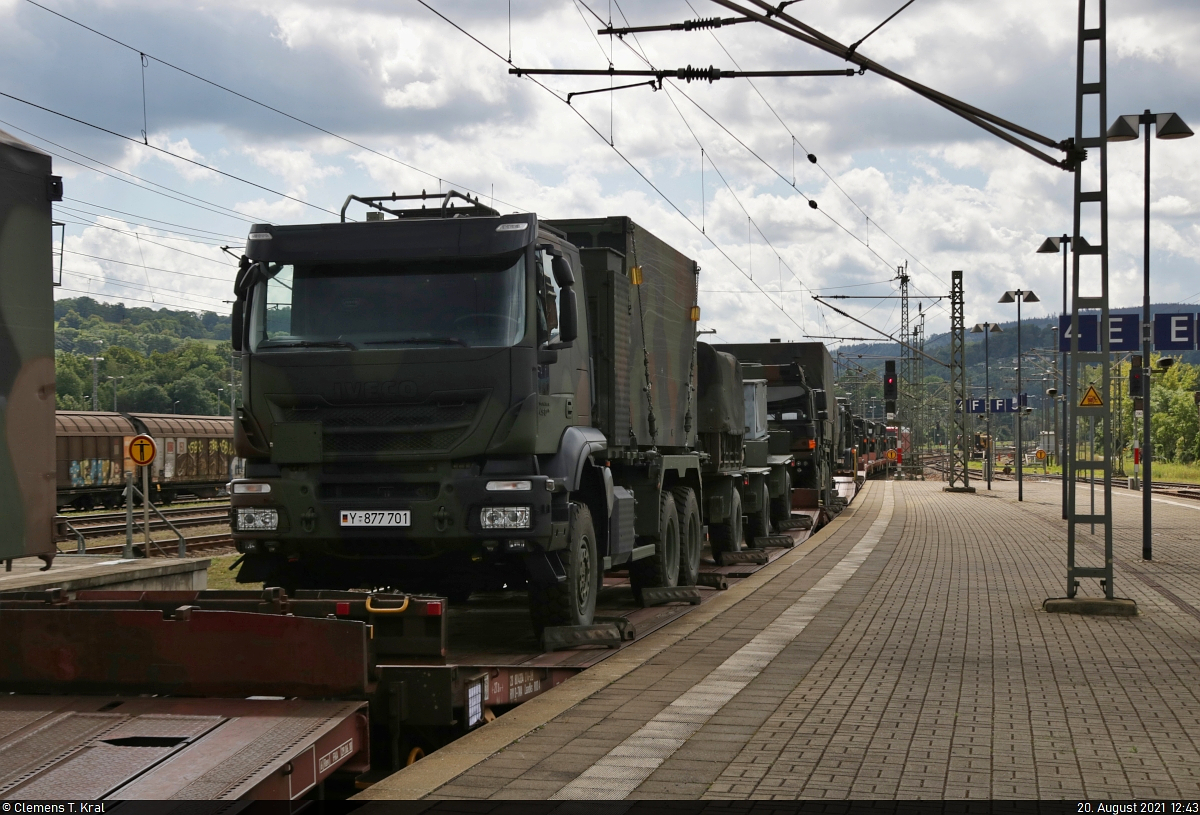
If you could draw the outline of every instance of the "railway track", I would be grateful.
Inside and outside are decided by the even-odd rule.
[[[209,535],[186,537],[186,546],[189,553],[232,547],[234,543],[230,534],[226,533],[219,533]],[[177,550],[177,541],[168,540],[152,542],[149,555],[145,554],[146,544],[141,541],[135,541],[134,546],[135,556],[142,557],[162,556],[163,552],[173,556]],[[86,554],[110,554],[121,555],[124,550],[124,544],[109,544],[87,546]]]
[[[126,512],[120,511],[56,516],[56,543],[75,542],[78,547],[79,535],[83,536],[84,551],[89,554],[121,554],[124,550],[124,543],[95,543],[95,539],[122,535],[126,530]],[[209,534],[189,535],[183,530],[221,525],[228,526],[229,503],[225,502],[201,506],[161,509],[162,514],[184,535],[187,552],[196,552],[232,546],[234,541],[228,531]],[[173,538],[151,542],[148,555],[144,540],[134,542],[134,548],[138,556],[153,556],[164,553],[175,554],[178,550],[178,540]],[[145,536],[141,508],[134,507],[134,535],[138,538]],[[169,525],[156,515],[150,520],[150,532],[169,531]]]
[[[1152,487],[1153,494],[1166,496],[1200,500],[1200,485],[1187,482],[1166,482],[1155,480]],[[947,472],[944,455],[934,459],[924,459],[925,467],[939,473]],[[1034,477],[1052,480],[1061,480],[1062,474],[1048,473],[1044,474],[1032,469],[1026,473],[1026,477]],[[1015,473],[1006,473],[995,471],[992,477],[994,481],[1016,481]],[[1112,486],[1119,489],[1129,489],[1127,482],[1123,477],[1114,476]],[[972,469],[971,474],[973,480],[983,480],[983,473]],[[1077,482],[1083,484],[1089,483],[1087,478],[1079,478]]]

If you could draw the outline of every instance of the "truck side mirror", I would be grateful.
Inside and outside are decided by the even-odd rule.
[[[575,281],[572,269],[568,260],[564,257],[560,255],[552,257],[552,270],[557,284],[562,288],[573,286]]]
[[[243,351],[243,312],[244,301],[240,298],[234,302],[231,315],[231,340],[232,350],[238,352]]]
[[[814,405],[815,409],[820,413],[827,413],[828,408],[827,403],[827,395],[825,390],[817,389],[813,389]]]
[[[578,311],[576,293],[573,286],[565,286],[560,291],[559,320],[559,342],[564,344],[573,342],[578,337]],[[557,278],[557,259],[555,259],[555,269]]]

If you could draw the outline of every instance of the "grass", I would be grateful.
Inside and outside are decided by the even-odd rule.
[[[257,590],[263,587],[259,584],[240,584],[236,582],[237,570],[229,571],[230,566],[241,556],[235,552],[231,554],[213,557],[207,571],[207,588],[211,590]]]
[[[1200,484],[1200,463],[1187,464],[1159,461],[1152,462],[1152,473],[1155,481],[1174,482]],[[1130,477],[1134,474],[1133,461],[1131,457],[1126,457],[1123,461],[1125,476]],[[1029,475],[1042,474],[1042,468],[1040,464],[1030,464],[1025,466],[1025,473]],[[972,473],[982,473],[982,461],[971,460],[968,466]],[[1061,474],[1061,467],[1054,465],[1048,465],[1045,471],[1051,474]],[[996,473],[1003,473],[1003,467],[997,464]]]

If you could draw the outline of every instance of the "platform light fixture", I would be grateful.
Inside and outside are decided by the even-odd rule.
[[[985,475],[988,490],[992,490],[993,454],[992,427],[991,422],[990,364],[989,337],[990,333],[1002,333],[1002,329],[998,323],[978,323],[971,329],[971,333],[980,333],[984,334],[985,352],[985,392],[987,435],[988,437],[984,461]]]
[[[1006,291],[998,301],[1000,303],[1017,303],[1017,339],[1016,392],[1018,408],[1023,407],[1021,401],[1021,304],[1041,302],[1033,291],[1019,289]],[[1016,458],[1018,489],[1018,501],[1023,501],[1023,488],[1022,411],[1018,410],[1015,421],[1016,427]]]
[[[1177,139],[1190,137],[1195,134],[1176,113],[1154,114],[1147,108],[1142,114],[1119,116],[1106,133],[1107,140],[1115,142],[1132,141],[1139,138],[1141,126],[1145,124],[1144,162],[1143,309],[1142,352],[1143,364],[1149,366],[1151,351],[1150,264],[1150,204],[1151,150],[1150,127],[1154,126],[1158,139]],[[1147,367],[1143,379],[1143,437],[1147,442],[1144,446],[1142,459],[1144,487],[1143,491],[1143,535],[1142,556],[1144,560],[1152,560],[1152,534],[1151,473],[1152,445],[1148,443],[1151,437],[1150,371]]]

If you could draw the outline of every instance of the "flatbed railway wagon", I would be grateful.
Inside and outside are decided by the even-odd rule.
[[[206,498],[216,497],[233,478],[241,475],[242,463],[233,453],[232,418],[215,416],[102,412],[98,411],[59,411],[56,415],[56,484],[58,508],[89,509],[99,506],[114,507],[121,504],[126,472],[136,467],[127,457],[128,442],[136,435],[147,434],[158,442],[159,450],[151,470],[151,500],[166,505],[184,495]]]
[[[290,595],[275,587],[238,591],[40,591],[0,593],[0,742],[9,758],[0,769],[0,800],[332,800],[346,797],[588,669],[680,617],[763,566],[752,561],[725,566],[704,565],[705,588],[693,588],[695,600],[661,597],[644,606],[635,601],[624,576],[607,576],[599,587],[596,606],[604,624],[545,641],[530,627],[524,591],[488,592],[453,606],[443,597],[382,592],[300,590]],[[789,531],[792,544],[801,543],[810,531]],[[763,561],[783,556],[787,548],[772,548]]]

